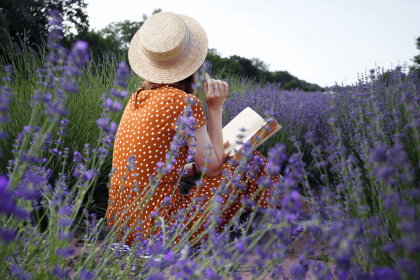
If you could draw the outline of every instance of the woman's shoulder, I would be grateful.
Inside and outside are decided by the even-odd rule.
[[[131,102],[136,102],[138,105],[149,100],[149,101],[154,102],[158,101],[161,102],[168,102],[179,105],[188,105],[186,104],[195,105],[201,105],[200,101],[195,95],[189,94],[182,90],[177,88],[166,85],[164,85],[158,88],[150,90],[145,90],[139,89],[134,93],[132,95],[130,99]]]
[[[176,90],[174,97],[174,102],[181,103],[187,103],[191,105],[194,105],[201,104],[201,102],[199,99],[199,98],[192,94],[187,93],[184,91],[177,89]]]
[[[133,93],[130,98],[131,101],[137,100],[138,101],[144,101],[152,99],[165,97],[169,99],[173,99],[176,96],[181,92],[184,92],[178,89],[166,86],[161,86],[161,87],[154,89],[145,90],[141,88],[137,89],[136,92]]]

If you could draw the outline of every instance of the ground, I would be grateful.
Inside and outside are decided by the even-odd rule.
[[[282,264],[283,269],[287,277],[290,277],[290,269],[293,265],[298,264],[301,254],[306,251],[305,248],[308,243],[309,234],[305,233],[302,239],[298,240],[290,249],[287,255]],[[78,238],[73,238],[71,242],[71,247],[74,251],[73,255],[77,259],[81,254],[82,247],[78,246],[81,242],[78,243]],[[246,260],[247,260],[245,266],[249,266],[254,265],[256,260],[257,260],[257,256],[253,250],[247,255]],[[314,256],[311,256],[311,262],[318,262],[321,254],[320,250],[315,250]],[[243,280],[251,280],[254,275],[250,272],[244,272],[241,274]],[[270,236],[268,233],[263,236],[261,240],[263,245],[268,243]],[[267,251],[268,255],[274,253],[275,248],[274,250],[273,246],[270,246]],[[306,279],[310,279],[313,277],[313,273],[309,271],[306,276]],[[334,263],[329,262],[330,269],[333,271],[334,269]],[[165,270],[165,275],[170,275],[170,267]],[[261,217],[261,216],[255,219],[257,222]],[[275,279],[273,278],[267,277],[263,279]],[[262,279],[261,277],[256,279]]]

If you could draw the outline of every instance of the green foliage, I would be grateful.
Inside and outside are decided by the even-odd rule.
[[[117,65],[121,58],[109,52],[100,63],[90,62],[84,69],[84,75],[78,78],[78,93],[69,97],[67,107],[68,113],[66,117],[69,121],[68,134],[63,145],[70,148],[71,152],[82,151],[85,143],[96,143],[99,130],[96,121],[100,116],[102,110],[100,97],[112,87],[116,73]],[[13,101],[10,106],[9,117],[11,121],[2,128],[8,135],[8,139],[0,141],[0,150],[4,153],[0,160],[0,174],[8,173],[7,168],[8,160],[13,159],[12,146],[17,135],[21,131],[23,126],[29,123],[32,108],[30,104],[32,93],[39,87],[37,83],[37,69],[42,68],[44,63],[45,51],[39,53],[27,47],[20,50],[17,46],[8,52],[9,61],[14,67],[16,72],[13,77],[14,82],[11,88],[12,92],[20,93],[15,95]],[[107,157],[103,163],[95,190],[95,206],[100,205],[99,209],[90,209],[97,213],[103,214],[105,210],[102,206],[107,204],[108,190],[106,186],[113,158]],[[131,93],[135,92],[143,81],[131,71],[127,90]],[[49,167],[53,172],[53,183],[58,177],[60,162],[57,157],[49,163]],[[112,121],[119,122],[123,112],[113,115]],[[4,60],[0,64],[0,75],[5,77],[4,66]],[[54,130],[52,142],[59,138]],[[70,169],[74,167],[72,163],[65,168]],[[124,101],[123,106],[127,103],[128,98]],[[69,177],[70,181],[75,179]]]
[[[102,60],[104,55],[106,55],[108,52],[117,53],[119,52],[119,44],[113,38],[109,37],[105,38],[101,35],[100,31],[89,30],[89,31],[82,30],[76,35],[72,35],[63,42],[63,46],[69,50],[73,44],[78,40],[82,40],[88,42],[91,53],[92,58],[96,61]]]
[[[415,68],[417,68],[415,69],[420,70],[420,54],[416,56],[411,60],[415,63],[414,69]],[[416,48],[420,50],[420,35],[416,40]]]
[[[128,62],[128,48],[132,38],[149,17],[144,13],[141,21],[133,21],[127,20],[119,22],[112,22],[102,29],[98,31],[88,29],[89,25],[86,12],[87,4],[82,0],[71,0],[67,1],[59,0],[4,0],[0,5],[2,12],[0,16],[0,44],[5,47],[11,42],[18,43],[20,39],[33,48],[33,44],[43,46],[48,30],[48,12],[52,9],[60,10],[63,14],[64,32],[62,44],[68,50],[78,40],[86,41],[89,45],[92,57],[95,61],[99,62],[111,52],[118,53],[124,61]],[[224,58],[214,49],[209,49],[206,59],[212,63],[212,73],[221,73],[222,79],[234,75],[276,84],[280,83],[286,89],[297,88],[307,91],[324,90],[316,84],[311,84],[301,80],[286,71],[269,72],[269,65],[258,58],[249,59],[236,55]],[[70,33],[70,27],[76,28],[77,34]],[[153,10],[152,15],[161,12],[161,8]],[[7,38],[9,33],[11,38]]]
[[[268,64],[267,64],[260,59],[258,58],[252,58],[251,61],[253,66],[257,67],[259,70],[264,71],[269,71],[269,69],[270,65]]]
[[[61,12],[64,25],[64,31],[65,29],[64,37],[70,36],[69,27],[71,26],[78,30],[88,30],[89,24],[88,20],[88,16],[86,10],[88,4],[83,0],[45,0],[46,10],[48,12],[51,10],[57,10]]]
[[[5,14],[1,13],[0,16],[0,45],[4,46],[8,46],[10,41],[9,36],[8,36],[6,31],[9,29],[9,22],[8,22]]]
[[[41,10],[45,8],[43,1],[27,0],[3,0],[0,5],[2,18],[1,28],[2,40],[0,42],[3,46],[9,44],[8,38],[4,38],[4,34],[9,34],[11,38],[15,43],[19,43],[19,38],[25,42],[34,43],[40,45],[42,41],[42,38],[46,38],[47,33],[48,19],[46,13]]]
[[[113,40],[117,44],[119,49],[127,53],[130,42],[135,34],[141,27],[148,18],[147,14],[143,14],[143,20],[138,22],[134,21],[127,20],[120,22],[113,22],[108,25],[104,28],[98,32],[105,38],[109,38]],[[163,10],[159,8],[152,11],[152,15],[153,15],[162,11]]]
[[[272,83],[273,84],[281,84],[283,88],[289,90],[292,88],[298,88],[304,91],[324,91],[324,89],[317,85],[308,83],[306,81],[300,80],[296,77],[292,75],[287,71],[279,71],[269,72],[269,65],[258,58],[249,59],[235,55],[225,58],[224,59],[216,49],[209,49],[206,60],[212,63],[212,73],[220,73],[222,78],[225,78],[232,75],[236,75],[240,76]]]
[[[100,35],[101,35],[105,38],[112,40],[118,47],[118,48],[122,50],[127,51],[132,38],[138,30],[143,24],[144,20],[139,22],[127,20],[120,22],[113,22],[108,25],[104,28],[99,31]],[[145,15],[142,16],[145,17]]]
[[[276,71],[271,73],[271,78],[274,82],[283,84],[284,85],[296,79],[296,78],[287,71]]]
[[[87,30],[89,25],[86,11],[87,5],[84,0],[1,0],[0,7],[1,12],[0,17],[0,44],[4,46],[9,45],[9,40],[5,34],[9,34],[12,41],[18,44],[21,39],[25,44],[32,46],[35,44],[41,46],[46,39],[48,32],[48,28],[49,12],[54,9],[61,11],[63,16],[64,29],[68,31],[64,33],[64,37],[70,36],[69,28],[74,27],[80,30]]]
[[[229,57],[229,61],[232,63],[238,63],[242,68],[242,73],[239,74],[249,77],[258,77],[259,75],[259,69],[252,64],[252,61],[246,58],[235,55]]]
[[[295,80],[293,80],[289,82],[285,85],[284,86],[283,88],[286,90],[290,90],[298,88],[299,86],[298,82]]]
[[[219,72],[223,78],[224,78],[234,73],[238,75],[240,75],[243,70],[241,66],[237,63],[234,63],[225,58],[222,58],[220,54],[218,53],[216,49],[209,49],[208,54],[207,52],[206,60],[212,63],[212,72]]]
[[[63,46],[69,50],[76,40],[82,40],[88,42],[93,58],[97,61],[99,61],[110,52],[116,53],[120,53],[121,59],[128,62],[128,48],[132,38],[138,30],[148,18],[147,14],[143,14],[143,21],[133,21],[127,20],[120,22],[113,22],[109,24],[104,28],[98,31],[92,30],[89,31],[85,30],[81,30],[76,34],[72,34],[64,39]],[[162,11],[162,9],[158,8],[153,11],[152,15]]]
[[[309,92],[313,92],[317,90],[315,86],[313,85],[309,86],[307,86],[303,87],[303,91]]]

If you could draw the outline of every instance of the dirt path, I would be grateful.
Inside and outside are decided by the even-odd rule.
[[[290,269],[293,265],[298,264],[301,254],[305,252],[305,248],[308,243],[309,234],[305,234],[303,239],[299,240],[292,246],[291,245],[291,249],[282,263],[282,267],[286,277],[291,277]],[[257,258],[256,253],[252,251],[247,257],[247,261],[245,265],[253,265]],[[253,275],[251,272],[241,273],[242,280],[248,280],[252,279]],[[306,275],[306,279],[310,279],[314,277],[314,276],[310,268],[309,271]],[[270,237],[267,233],[262,239],[263,244],[267,242]],[[268,254],[272,254],[276,251],[271,245],[267,251]],[[321,251],[316,248],[314,256],[321,256]],[[331,270],[334,270],[335,266],[331,261],[329,264]],[[310,262],[318,262],[318,260],[311,259]],[[263,279],[274,279],[276,278],[267,277]],[[262,279],[261,277],[257,279]]]
[[[305,234],[303,238],[297,241],[294,245],[290,247],[290,250],[286,257],[282,263],[282,267],[286,277],[291,277],[290,272],[290,268],[294,265],[299,263],[300,256],[305,252],[305,248],[308,243],[309,234]],[[258,258],[257,255],[253,250],[246,256],[246,262],[243,266],[253,266]],[[77,239],[73,238],[71,242],[71,247],[74,251],[73,256],[80,256],[82,252],[82,246],[77,244]],[[241,274],[243,280],[251,280],[254,275],[250,272],[245,272]],[[270,238],[270,234],[267,233],[261,238],[262,244],[267,244]],[[274,254],[275,250],[272,244],[266,251],[268,255]],[[312,279],[314,276],[310,268],[309,271],[306,275],[306,279]],[[321,255],[320,249],[316,249],[313,257],[317,257]],[[171,275],[170,271],[171,267],[168,267],[165,271],[165,276],[169,276]],[[329,262],[329,266],[332,271],[334,270],[335,266],[333,263]],[[314,259],[310,259],[311,263],[322,262]],[[273,279],[275,278],[267,277],[265,279]],[[256,279],[263,279],[262,277]],[[259,216],[255,219],[258,220]]]
[[[305,248],[308,243],[309,235],[305,234],[303,239],[299,240],[292,246],[290,251],[285,258],[282,263],[282,267],[286,277],[291,278],[290,269],[293,265],[298,264],[301,254],[305,252]],[[253,266],[258,258],[256,253],[252,250],[246,257],[247,260],[244,266]],[[241,273],[242,280],[249,280],[253,279],[254,275],[250,272]],[[310,268],[309,271],[306,275],[306,279],[313,279],[314,275]],[[262,243],[265,244],[268,242],[270,238],[269,234],[262,237]],[[271,245],[266,252],[270,255],[274,253],[275,249]],[[171,267],[168,267],[165,271],[165,277],[169,277],[171,275],[170,271]],[[333,263],[329,262],[329,266],[332,272],[336,266]],[[319,249],[315,251],[314,256],[320,256],[321,253]],[[261,277],[255,279],[269,279],[278,280],[278,278],[274,278],[268,277],[263,278]],[[323,262],[316,260],[310,259],[311,263],[318,262]]]
[[[290,270],[291,267],[299,263],[300,257],[306,250],[306,246],[308,245],[308,240],[310,237],[308,233],[305,233],[302,239],[296,241],[292,247],[291,245],[289,252],[286,256],[282,263],[282,267],[286,277],[291,277]],[[255,266],[258,256],[253,249],[246,257],[246,262],[243,266]],[[321,259],[321,251],[316,247],[314,254],[310,260],[311,264],[319,263],[322,263],[322,261],[316,259]],[[251,280],[254,275],[250,272],[241,273],[242,280]],[[263,245],[268,243],[270,239],[270,234],[266,233],[261,239]],[[267,255],[271,255],[275,252],[275,248],[272,244],[266,251]],[[308,279],[313,279],[314,275],[311,270],[311,266],[310,264],[309,270],[305,278]],[[334,272],[335,264],[329,261],[328,265],[331,271]],[[170,276],[170,267],[165,270],[165,276]],[[262,216],[254,218],[257,223],[261,220]],[[265,277],[264,279],[273,279],[278,280],[278,278]],[[263,279],[261,275],[261,277],[255,279]],[[272,273],[268,273],[269,276]]]

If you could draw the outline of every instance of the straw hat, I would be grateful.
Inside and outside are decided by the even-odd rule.
[[[180,81],[188,77],[198,70],[204,61],[208,50],[208,41],[206,33],[199,23],[190,17],[169,12],[160,12],[148,18],[140,29],[136,33],[132,39],[129,47],[128,56],[130,65],[134,72],[144,79],[156,83],[172,83]]]

